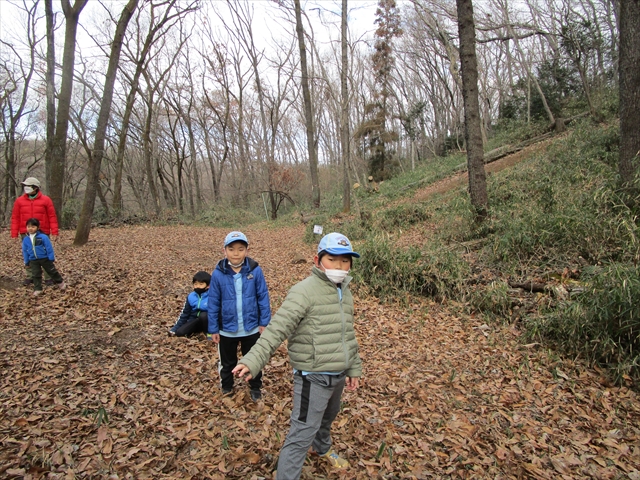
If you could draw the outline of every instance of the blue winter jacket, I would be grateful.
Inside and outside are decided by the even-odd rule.
[[[238,331],[238,317],[236,305],[236,296],[234,278],[235,273],[228,263],[226,259],[222,259],[217,265],[212,273],[208,304],[208,315],[209,321],[208,332],[212,334],[218,334],[220,330],[234,333]],[[256,261],[247,256],[240,272],[242,276],[242,310],[244,329],[248,332],[259,326],[267,326],[271,318],[270,301],[267,287],[263,272]]]
[[[33,244],[31,238],[28,234],[24,237],[22,244],[22,249],[25,265],[28,265],[31,260],[47,258],[53,262],[55,259],[53,247],[49,237],[38,230],[34,238]]]
[[[200,312],[207,312],[208,298],[208,290],[200,295],[194,291],[190,292],[186,300],[181,313],[175,325],[171,329],[171,331],[175,332],[182,326],[190,321],[195,320],[198,316]]]

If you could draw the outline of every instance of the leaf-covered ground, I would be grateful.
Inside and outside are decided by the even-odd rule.
[[[50,288],[38,299],[23,285],[19,247],[5,231],[0,237],[0,478],[46,479],[176,479],[271,478],[280,446],[287,432],[291,403],[291,371],[283,345],[265,370],[264,400],[254,405],[244,385],[237,385],[235,396],[222,398],[218,387],[217,352],[204,338],[170,339],[166,333],[177,317],[196,270],[211,270],[222,253],[221,246],[226,230],[187,226],[170,227],[135,227],[93,230],[90,241],[83,249],[71,246],[73,232],[63,232],[57,247],[57,265],[70,287],[63,292]],[[426,300],[409,301],[409,308],[379,303],[375,298],[357,298],[357,328],[364,364],[363,386],[355,393],[344,393],[344,407],[333,428],[334,445],[352,464],[348,470],[333,474],[317,457],[307,460],[302,478],[366,479],[371,478],[623,478],[640,479],[640,404],[634,391],[610,386],[597,371],[558,357],[540,345],[522,345],[515,329],[486,326],[476,319],[452,314],[455,309]],[[257,229],[245,230],[251,242],[250,253],[264,267],[273,307],[278,308],[290,286],[308,274],[315,247],[302,243],[303,228]],[[296,253],[305,257],[309,263],[291,264]]]

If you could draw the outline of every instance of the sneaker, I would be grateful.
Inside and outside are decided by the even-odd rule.
[[[231,395],[233,393],[233,389],[231,388],[222,388],[222,395],[224,396]]]
[[[31,278],[27,278],[23,280],[23,285],[27,286],[33,284],[33,279]]]
[[[45,279],[44,281],[44,285],[49,286],[50,286],[54,285],[54,281],[51,279]]]
[[[341,469],[349,467],[349,462],[341,457],[331,448],[329,451],[322,455],[318,455],[322,458],[326,459],[330,465],[334,468]]]
[[[61,290],[65,290],[66,288],[66,284],[63,282],[62,282],[58,284],[58,288]]]
[[[260,400],[262,397],[261,391],[257,389],[251,389],[250,392],[250,396],[252,400],[252,401],[256,402]]]
[[[33,296],[39,296],[43,294],[43,291],[41,290],[36,290],[33,292]]]

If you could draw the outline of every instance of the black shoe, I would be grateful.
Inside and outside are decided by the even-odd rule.
[[[48,286],[52,286],[54,285],[54,281],[51,279],[45,279],[44,281],[44,285]]]
[[[33,279],[31,278],[27,278],[23,281],[23,285],[25,285],[25,286],[33,284]]]
[[[250,389],[250,394],[252,401],[256,402],[260,400],[262,397],[261,391],[256,389],[252,389],[251,391]]]
[[[224,396],[231,395],[233,393],[233,389],[227,388],[222,388],[222,395]]]

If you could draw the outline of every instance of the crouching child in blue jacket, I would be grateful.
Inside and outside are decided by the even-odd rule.
[[[55,257],[52,244],[48,236],[39,231],[40,225],[39,219],[31,218],[26,221],[27,234],[24,238],[22,244],[22,249],[25,266],[31,268],[34,288],[33,296],[37,296],[43,294],[42,281],[42,269],[44,269],[50,276],[55,284],[62,290],[66,287],[62,277],[54,265]]]
[[[242,354],[246,355],[257,341],[271,319],[270,301],[266,282],[262,270],[256,261],[247,256],[248,250],[248,239],[242,232],[233,231],[227,235],[224,242],[225,258],[219,261],[213,272],[209,294],[208,326],[209,338],[218,345],[220,363],[219,368],[223,395],[231,394],[234,386],[234,376],[232,372],[238,361],[237,351],[240,344]],[[251,399],[256,402],[261,398],[262,372],[258,372],[249,383]]]
[[[207,333],[208,325],[208,292],[210,285],[211,275],[203,271],[198,271],[193,278],[193,291],[189,293],[186,300],[181,313],[175,325],[169,331],[169,336],[189,336],[195,333]]]

